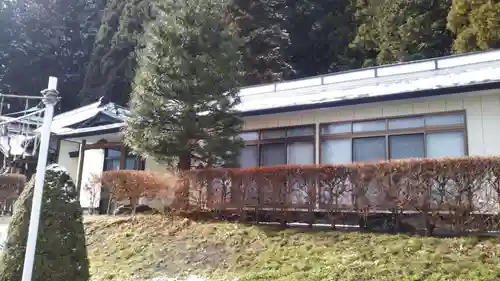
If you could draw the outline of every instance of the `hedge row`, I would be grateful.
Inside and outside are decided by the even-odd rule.
[[[100,184],[109,191],[113,199],[117,201],[124,201],[128,200],[134,212],[140,198],[144,198],[150,200],[155,200],[160,203],[163,209],[175,203],[175,194],[178,184],[178,177],[172,174],[165,174],[153,172],[130,170],[117,170],[115,171],[106,171],[101,175],[96,177],[91,181],[90,185]]]
[[[6,213],[13,214],[13,203],[19,196],[22,191],[24,186],[26,182],[26,177],[21,174],[2,174],[0,177],[0,214],[4,214]]]
[[[500,157],[465,157],[459,158],[402,160],[369,164],[329,165],[310,166],[290,165],[241,169],[216,169],[196,170],[188,173],[190,202],[197,204],[196,208],[206,208],[220,210],[272,210],[276,211],[291,210],[302,210],[308,212],[324,212],[332,214],[355,213],[365,216],[376,213],[405,214],[420,214],[428,227],[432,219],[446,217],[450,226],[455,229],[499,229],[499,224],[492,221],[491,216],[497,216],[500,209],[499,199],[500,187]],[[485,216],[484,220],[478,222],[477,216]]]
[[[285,216],[293,211],[314,215],[319,213],[328,214],[333,225],[343,217],[355,215],[365,222],[369,216],[376,214],[387,214],[397,217],[410,216],[418,218],[420,224],[429,230],[440,224],[456,231],[473,230],[500,230],[500,212],[500,157],[466,157],[459,158],[403,160],[368,164],[330,165],[290,165],[241,169],[204,169],[190,171],[182,175],[168,175],[139,171],[115,171],[105,172],[101,180],[108,186],[112,186],[112,192],[118,200],[129,199],[135,203],[139,197],[168,199],[168,207],[185,212],[193,212],[210,210],[230,212],[239,216],[253,212],[272,212]],[[289,220],[283,216],[280,220]]]

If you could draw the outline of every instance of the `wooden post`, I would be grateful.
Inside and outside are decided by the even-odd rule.
[[[124,171],[126,162],[127,150],[126,148],[123,144],[120,149],[120,165],[119,169]]]
[[[85,155],[85,151],[86,141],[84,138],[81,143],[79,149],[79,158],[77,174],[77,191],[78,195],[80,195],[82,180],[82,174],[84,161]]]

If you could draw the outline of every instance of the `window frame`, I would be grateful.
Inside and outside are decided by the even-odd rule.
[[[464,157],[469,155],[468,145],[467,122],[467,116],[464,110],[454,111],[424,114],[417,114],[397,116],[392,117],[342,121],[336,122],[327,122],[319,124],[319,164],[327,164],[322,162],[322,152],[321,154],[322,145],[325,140],[346,139],[351,139],[351,163],[354,163],[354,149],[353,140],[358,138],[379,137],[384,137],[386,145],[386,154],[385,161],[391,161],[402,160],[400,159],[392,159],[390,154],[391,148],[389,140],[390,136],[404,135],[423,134],[424,140],[424,158],[427,158],[427,134],[435,133],[454,132],[458,132],[463,133]],[[412,118],[423,118],[431,116],[444,116],[448,115],[463,115],[463,124],[443,125],[427,126],[425,122],[423,127],[414,128],[390,129],[389,124],[389,120]],[[356,132],[353,131],[354,123],[372,121],[379,121],[384,119],[386,124],[386,129],[382,131]],[[323,127],[330,125],[341,124],[345,124],[350,123],[352,132],[332,134],[322,134]]]
[[[130,150],[125,147],[110,147],[108,148],[104,148],[104,152],[103,171],[112,171],[107,169],[108,160],[109,161],[114,161],[119,160],[119,170],[125,170],[127,156],[129,156]],[[145,168],[145,161],[138,156],[135,156],[135,169],[132,170],[144,170]],[[115,150],[119,151],[119,156],[110,157],[108,156],[109,150]]]
[[[313,146],[313,161],[312,166],[316,163],[316,133],[317,127],[313,124],[308,125],[291,126],[270,128],[254,130],[245,130],[240,132],[240,134],[247,133],[252,133],[256,132],[258,135],[258,139],[254,140],[244,141],[245,146],[257,145],[257,153],[258,167],[266,167],[266,165],[262,165],[262,149],[265,145],[272,144],[282,144],[284,147],[285,153],[284,157],[286,162],[282,165],[288,165],[288,144],[298,142],[310,142]],[[301,128],[308,128],[312,129],[312,134],[303,136],[288,136],[288,130],[294,129],[298,129]],[[277,131],[280,130],[285,130],[285,135],[284,137],[269,139],[271,138],[263,138],[263,133],[273,131]]]

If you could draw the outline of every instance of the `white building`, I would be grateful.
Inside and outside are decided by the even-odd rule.
[[[242,102],[239,106],[245,119],[243,138],[247,143],[240,160],[242,167],[284,164],[345,163],[360,161],[372,161],[402,158],[477,155],[500,155],[500,51],[483,52],[362,69],[284,82],[245,88],[240,93]],[[84,186],[91,176],[110,169],[142,169],[160,171],[166,168],[151,159],[142,160],[127,154],[127,149],[122,146],[122,134],[120,130],[124,125],[125,109],[110,103],[97,102],[56,116],[52,130],[58,140],[58,163],[67,168],[79,186]],[[84,208],[90,207],[89,195],[81,188],[81,201]],[[101,193],[100,202],[106,202],[106,195]],[[93,205],[97,207],[103,205],[97,200]]]

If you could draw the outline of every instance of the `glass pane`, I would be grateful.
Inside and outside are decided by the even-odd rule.
[[[107,158],[113,158],[117,157],[118,159],[120,156],[120,150],[112,149],[107,149]]]
[[[384,120],[376,120],[378,121],[374,121],[358,122],[353,124],[353,132],[358,132],[377,131],[382,131],[386,129],[386,121]]]
[[[301,127],[299,128],[291,128],[287,130],[287,137],[304,136],[314,136],[314,127]]]
[[[354,162],[363,162],[380,161],[386,159],[386,148],[385,137],[370,137],[368,138],[363,138],[353,139],[353,144]]]
[[[339,140],[326,140],[322,142],[321,149],[321,164],[344,164],[352,162],[352,141],[349,139],[343,139]]]
[[[457,114],[453,115],[447,115],[427,116],[425,118],[425,125],[428,126],[448,125],[452,125],[463,124],[464,122],[464,116],[461,114]]]
[[[390,155],[391,159],[417,158],[425,158],[424,143],[424,134],[413,134],[411,135],[406,135],[390,136],[389,139],[390,151]]]
[[[120,170],[120,160],[118,159],[106,159],[105,162],[105,170],[107,171],[116,170]]]
[[[389,129],[400,129],[415,128],[419,128],[424,127],[424,118],[422,117],[417,117],[413,118],[395,119],[393,119],[389,120]]]
[[[267,144],[261,146],[261,164],[262,166],[266,166],[279,165],[286,164],[286,146],[283,144]]]
[[[240,138],[246,141],[258,140],[259,138],[258,132],[242,132],[244,133],[240,133],[239,136]]]
[[[257,146],[253,145],[251,146],[247,146],[241,149],[239,157],[239,164],[240,168],[245,168],[254,167],[258,166],[258,150]]]
[[[285,138],[286,134],[286,131],[284,130],[264,130],[266,131],[262,131],[261,134],[262,139],[270,139]]]
[[[287,145],[287,164],[314,164],[314,144],[310,142],[295,142]]]
[[[133,157],[127,157],[125,163],[125,170],[133,170],[137,169],[137,164],[136,166],[137,160],[135,156]]]
[[[465,155],[464,140],[464,132],[444,132],[442,133],[430,133],[426,135],[427,141],[427,157],[456,157]]]
[[[352,124],[350,123],[341,123],[339,124],[333,124],[323,125],[321,129],[321,134],[334,134],[347,133],[351,133],[352,131]]]

